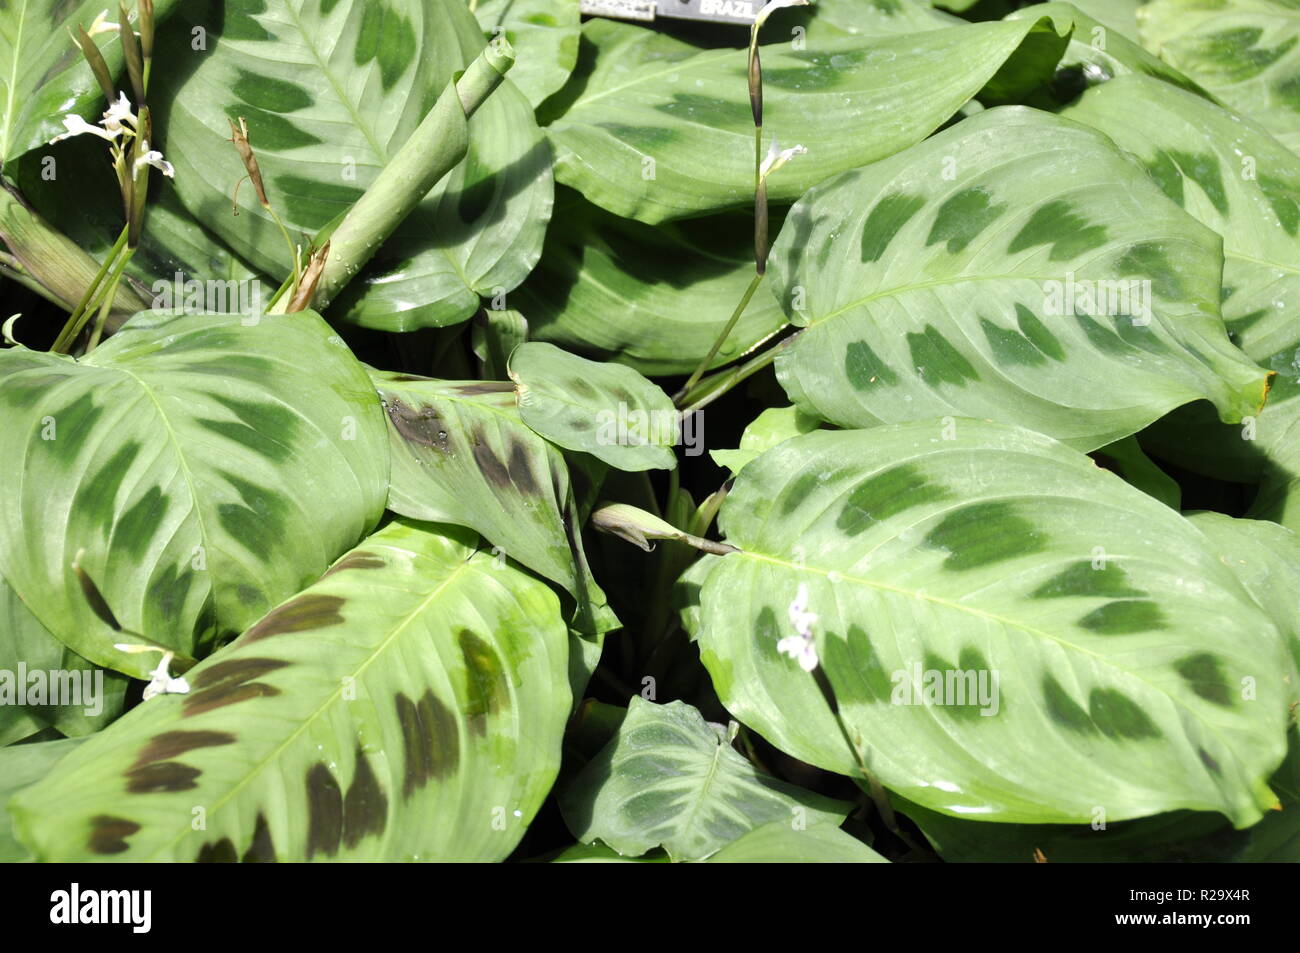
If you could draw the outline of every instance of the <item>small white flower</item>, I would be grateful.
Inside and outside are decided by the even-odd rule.
[[[143,691],[143,701],[160,694],[187,694],[191,688],[183,677],[171,677],[168,670],[175,653],[153,646],[126,644],[114,644],[116,649],[131,654],[160,651],[164,654],[158,666],[150,672],[151,679]]]
[[[115,21],[107,21],[108,11],[103,9],[95,18],[87,32],[88,36],[94,36],[101,33],[116,32],[120,32],[120,24]]]
[[[117,138],[115,134],[104,129],[99,126],[87,122],[79,116],[74,114],[65,115],[62,121],[67,132],[59,135],[50,140],[51,145],[81,134],[91,134],[111,142],[115,142]]]
[[[806,584],[801,583],[794,599],[788,607],[789,621],[796,631],[795,635],[782,638],[777,645],[778,652],[795,659],[804,671],[810,672],[818,666],[818,659],[815,642],[813,638],[813,627],[819,617],[808,610],[809,595]]]
[[[165,160],[160,152],[148,149],[149,143],[146,141],[141,143],[143,154],[136,158],[133,167],[133,177],[139,175],[142,166],[151,166],[160,170],[169,178],[174,178],[174,168],[169,162]]]
[[[108,131],[119,136],[124,130],[124,123],[133,129],[137,123],[137,118],[131,108],[131,104],[125,94],[119,91],[119,97],[104,113],[101,122]]]
[[[760,167],[760,178],[765,180],[768,176],[776,171],[794,157],[807,154],[808,150],[803,145],[797,145],[782,151],[777,140],[774,136],[768,151]]]

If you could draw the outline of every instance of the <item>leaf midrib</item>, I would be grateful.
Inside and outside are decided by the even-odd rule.
[[[213,803],[208,814],[213,815],[233,798],[275,761],[324,711],[337,703],[345,688],[344,678],[337,678],[337,685],[313,711],[308,714],[284,740],[259,761],[254,763],[239,781]],[[472,565],[472,558],[462,561],[414,608],[371,651],[349,675],[357,679],[374,660],[386,651],[393,641],[463,572]],[[155,857],[163,850],[169,851],[190,834],[189,830],[183,829],[176,837],[155,849],[149,856]],[[390,549],[404,551],[418,556],[423,555],[404,547],[390,545]]]
[[[20,51],[23,45],[22,40],[26,24],[27,14],[30,4],[29,0],[14,0],[21,4],[13,48],[7,100],[3,122],[0,131],[0,167],[4,164],[4,160],[8,153],[13,132],[15,109],[16,89],[19,72]]]

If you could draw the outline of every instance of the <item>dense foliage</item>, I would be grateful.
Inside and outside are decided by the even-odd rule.
[[[1300,1],[1289,0],[1079,0],[1018,7],[1009,0],[777,0],[730,23],[583,17],[577,0],[147,0],[100,13],[103,0],[0,1],[0,284],[5,300],[0,407],[0,860],[1110,861],[1300,859],[1300,108]]]

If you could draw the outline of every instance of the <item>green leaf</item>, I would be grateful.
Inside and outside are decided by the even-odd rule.
[[[106,4],[101,0],[9,0],[0,5],[0,167],[65,131],[61,119],[69,113],[87,116],[93,108],[103,108],[103,94],[78,46],[69,34],[80,25],[88,29]],[[116,32],[94,38],[111,72],[116,73],[122,65],[121,47]],[[155,0],[155,20],[163,20],[176,0]]]
[[[1115,821],[1178,809],[1217,810],[1244,827],[1276,802],[1265,781],[1283,757],[1289,695],[1279,675],[1292,670],[1285,639],[1194,525],[1096,465],[1089,458],[1040,434],[989,422],[957,420],[953,429],[936,420],[798,437],[771,450],[744,468],[720,513],[720,529],[741,551],[719,559],[704,581],[698,643],[720,699],[734,715],[793,757],[844,774],[856,773],[854,760],[812,677],[776,648],[797,631],[788,616],[802,592],[819,656],[865,764],[886,787],[932,810],[989,821],[1056,823],[1090,821],[1096,808]]]
[[[1174,407],[1202,397],[1211,399],[1228,422],[1259,411],[1268,373],[1245,359],[1227,340],[1219,314],[1220,238],[1190,218],[1094,130],[1035,110],[1009,106],[981,113],[905,152],[812,189],[792,210],[773,249],[769,275],[793,322],[806,328],[776,359],[777,375],[795,405],[843,427],[859,427],[942,415],[986,417],[1030,427],[1086,451],[1129,435]]]
[[[723,215],[652,227],[607,213],[565,188],[558,193],[555,221],[536,271],[510,298],[528,316],[532,337],[595,357],[622,362],[647,375],[689,374],[707,354],[754,276],[753,224],[751,216]],[[760,287],[714,359],[714,366],[730,362],[768,338],[785,325],[785,315],[766,287]]]
[[[507,555],[560,585],[586,606],[604,607],[605,598],[593,580],[583,550],[573,479],[561,453],[521,421],[511,383],[439,381],[371,370],[371,375],[386,408],[392,464],[388,508],[409,518],[464,525],[483,535],[503,560]]]
[[[11,423],[0,430],[0,454],[24,477],[0,500],[0,572],[49,632],[87,660],[139,677],[157,665],[158,656],[125,655],[111,646],[136,640],[113,631],[91,607],[70,567],[80,549],[86,550],[80,562],[124,628],[188,656],[210,648],[215,638],[240,631],[274,605],[318,577],[332,561],[373,527],[383,509],[389,461],[381,407],[364,369],[314,312],[252,319],[216,314],[178,315],[142,312],[84,359],[18,349],[0,351],[0,400]]]
[[[231,193],[245,170],[229,140],[230,120],[245,117],[271,203],[284,220],[295,243],[315,233],[346,211],[372,182],[447,87],[453,72],[463,69],[484,45],[483,34],[461,0],[239,0],[218,12],[210,2],[186,5],[184,24],[160,58],[193,65],[193,69],[157,72],[163,102],[169,101],[167,155],[176,167],[176,189],[185,206],[255,267],[276,277],[288,274],[291,262],[285,240],[250,188],[241,191],[239,217],[230,215]],[[507,82],[474,114],[468,155],[399,228],[331,309],[348,321],[389,331],[445,325],[468,319],[479,306],[479,294],[493,295],[518,285],[537,261],[553,198],[549,152],[524,97]],[[189,29],[204,27],[208,51],[194,54]]]
[[[1070,41],[1061,61],[1062,67],[1078,69],[1081,79],[1089,85],[1104,83],[1112,78],[1133,73],[1152,76],[1199,95],[1207,95],[1194,82],[1136,43],[1136,25],[1128,34],[1104,25],[1084,12],[1077,3],[1051,2],[1037,4],[1014,11],[1006,18],[1011,20],[1051,18],[1059,30],[1072,30]],[[1130,10],[1129,19],[1134,19]]]
[[[831,824],[810,825],[805,829],[793,829],[788,821],[774,821],[755,829],[733,841],[708,858],[709,863],[889,863],[886,859],[850,835]]]
[[[0,863],[9,863],[31,859],[30,853],[14,836],[7,808],[8,803],[14,794],[44,777],[58,762],[80,746],[84,739],[65,739],[9,746],[0,748]]]
[[[1138,23],[1143,45],[1183,72],[1225,103],[1259,123],[1294,152],[1300,153],[1300,7],[1292,0],[1154,0],[1138,9]]]
[[[1121,476],[1125,481],[1177,511],[1181,509],[1181,488],[1177,482],[1157,466],[1142,450],[1135,437],[1128,437],[1099,449],[1091,455],[1101,465]]]
[[[1270,617],[1280,631],[1288,637],[1293,657],[1300,667],[1300,619],[1296,611],[1296,599],[1300,589],[1300,537],[1290,530],[1271,522],[1234,518],[1218,513],[1206,511],[1188,515],[1188,520],[1207,537],[1223,563],[1233,570],[1246,590]],[[1300,699],[1300,682],[1286,682],[1290,670],[1285,670],[1280,674],[1292,699]]]
[[[1276,373],[1265,407],[1247,428],[1223,425],[1203,406],[1187,407],[1143,436],[1154,451],[1186,468],[1229,479],[1254,480],[1291,422],[1300,417],[1300,324],[1293,315],[1300,304],[1300,157],[1234,114],[1200,98],[1141,77],[1124,77],[1088,92],[1063,115],[1099,129],[1127,151],[1169,198],[1222,236],[1224,257],[1222,314],[1231,337],[1250,359]]]
[[[520,415],[526,425],[548,440],[565,449],[586,452],[621,470],[637,471],[655,468],[672,469],[677,465],[673,448],[680,434],[679,416],[669,396],[634,370],[623,365],[592,362],[545,343],[531,341],[518,347],[510,358],[509,375],[514,382]]]
[[[226,649],[187,672],[189,694],[159,696],[137,707],[10,803],[20,837],[43,860],[499,860],[511,853],[556,775],[570,696],[566,673],[567,636],[555,596],[544,584],[476,549],[477,538],[466,530],[396,521],[342,558],[325,578],[274,610]],[[202,808],[206,830],[194,830],[195,808]]]
[[[815,43],[841,38],[847,35],[878,37],[900,34],[906,35],[949,27],[965,25],[965,20],[933,7],[925,0],[815,0],[807,11],[795,7],[791,14],[774,21],[777,25],[764,32],[765,36],[778,34],[780,26],[800,20],[806,28],[806,39]]]
[[[820,424],[819,419],[804,413],[793,406],[768,408],[759,414],[745,429],[741,437],[739,449],[731,450],[712,450],[710,455],[717,464],[730,470],[734,476],[743,466],[765,451],[785,440],[817,429]]]
[[[586,198],[616,214],[650,223],[749,205],[754,191],[754,130],[747,88],[747,57],[744,50],[700,50],[684,42],[646,28],[605,20],[592,20],[583,26],[583,39],[593,50],[581,60],[572,81],[577,94],[547,130],[557,150],[556,179],[579,190]],[[850,37],[795,50],[792,43],[763,45],[764,124],[788,144],[800,143],[810,150],[772,177],[767,190],[772,203],[787,203],[830,175],[897,153],[927,136],[984,87],[1024,44],[1038,55],[1046,44],[1058,57],[1066,42],[1044,21],[970,24],[943,30],[884,37]]]
[[[470,6],[487,37],[503,35],[518,52],[517,62],[509,74],[510,79],[535,107],[561,88],[573,70],[578,58],[580,27],[579,0],[482,0],[475,6]]]
[[[5,579],[0,576],[0,745],[26,737],[48,724],[66,735],[81,736],[95,732],[116,718],[123,709],[127,680],[115,672],[107,672],[87,661],[55,639],[17,595]],[[17,704],[20,690],[26,704]]]
[[[1047,862],[1149,863],[1300,862],[1300,734],[1292,728],[1288,756],[1269,783],[1280,796],[1280,809],[1268,811],[1262,821],[1247,830],[1234,830],[1220,815],[1182,811],[1112,824],[1100,815],[1084,826],[987,824],[944,815],[896,798],[896,807],[919,826],[941,856],[949,862],[1034,862],[1037,849]]]
[[[572,833],[586,843],[598,838],[623,856],[638,856],[661,844],[675,861],[701,860],[747,832],[771,822],[839,825],[849,807],[761,774],[731,747],[725,728],[707,723],[696,709],[678,700],[660,706],[634,695],[618,734],[581,772],[560,796],[560,807]]]
[[[508,356],[514,348],[528,339],[528,320],[519,312],[512,309],[499,310],[483,309],[475,317],[471,330],[474,354],[479,359],[483,378],[490,380],[507,380]]]
[[[1261,487],[1248,515],[1280,523],[1295,532],[1300,534],[1300,419],[1297,419],[1279,439],[1275,453],[1263,470]]]

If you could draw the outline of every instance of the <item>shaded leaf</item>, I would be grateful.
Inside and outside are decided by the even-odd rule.
[[[697,710],[679,701],[657,706],[634,695],[618,734],[584,769],[560,797],[561,808],[572,833],[586,843],[598,838],[622,855],[638,856],[661,844],[675,861],[701,860],[747,832],[771,822],[838,825],[849,807],[761,774],[731,747],[723,728],[706,723]]]
[[[655,468],[673,469],[677,464],[673,448],[680,436],[680,416],[665,393],[630,367],[589,361],[542,342],[528,342],[518,347],[510,357],[509,374],[514,383],[520,415],[526,425],[551,442],[567,449],[589,453],[620,470],[638,471]]]

